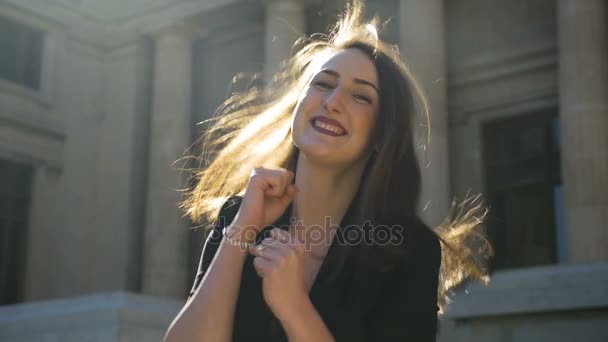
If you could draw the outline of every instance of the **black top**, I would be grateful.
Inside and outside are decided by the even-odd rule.
[[[407,341],[424,342],[436,340],[438,275],[441,258],[440,242],[425,224],[421,223],[405,228],[405,244],[410,250],[390,272],[380,272],[353,262],[351,257],[337,277],[330,281],[331,261],[339,245],[334,237],[310,292],[311,301],[336,341]],[[233,341],[288,341],[282,327],[265,303],[262,292],[261,279],[253,267],[253,255],[247,255],[244,265],[236,308],[233,335]],[[234,196],[223,205],[218,218],[204,245],[198,270],[190,295],[191,296],[199,285],[215,254],[222,239],[221,230],[232,222],[239,208],[242,197]],[[288,229],[290,207],[273,226]],[[272,226],[262,230],[256,241],[261,241]],[[350,216],[349,209],[339,227],[344,227]]]

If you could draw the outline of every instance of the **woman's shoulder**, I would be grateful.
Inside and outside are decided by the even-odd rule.
[[[404,264],[419,263],[423,263],[433,267],[433,268],[438,267],[441,260],[441,245],[440,240],[436,232],[427,224],[419,218],[416,218],[406,225],[405,224],[401,232],[403,233],[402,248],[403,253],[402,254]]]
[[[433,270],[439,268],[441,261],[441,249],[440,240],[434,231],[425,223],[420,219],[401,219],[397,220],[392,220],[390,225],[382,225],[378,227],[390,227],[391,238],[389,243],[373,244],[371,247],[375,253],[367,254],[368,256],[362,266],[371,267],[371,272],[388,278],[401,277],[409,277],[412,272],[418,272],[421,268]],[[371,234],[377,236],[381,234]]]
[[[411,244],[407,247],[414,249],[418,252],[429,251],[435,251],[440,250],[440,241],[438,236],[436,232],[427,224],[418,217],[411,226],[410,231],[406,231],[406,237],[405,241],[407,245],[408,242],[416,242],[416,247]]]

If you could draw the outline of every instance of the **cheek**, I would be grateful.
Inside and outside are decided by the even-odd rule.
[[[298,100],[300,106],[306,108],[311,106],[318,101],[319,101],[319,96],[318,91],[311,87],[307,87],[302,93],[302,94]]]
[[[306,103],[300,102],[294,109],[292,116],[292,131],[293,135],[301,135],[307,127],[310,115],[307,109]]]
[[[313,91],[305,91],[299,99],[295,109],[293,113],[293,119],[296,125],[308,122],[308,120],[314,113],[316,110],[318,100]]]
[[[374,128],[375,120],[375,116],[369,113],[360,113],[362,116],[357,119],[354,123],[357,127],[357,131],[361,132],[357,139],[359,145],[364,149],[371,143],[372,135]],[[365,117],[365,115],[366,114],[369,116]]]
[[[358,129],[356,130],[365,133],[369,136],[373,129],[375,121],[375,117],[374,113],[370,113],[369,111],[360,112],[355,115],[356,120],[353,120],[353,124]]]

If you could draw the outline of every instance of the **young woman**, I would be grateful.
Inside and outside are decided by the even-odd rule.
[[[476,269],[450,259],[439,277],[442,254],[440,239],[444,242],[444,261],[447,254],[468,257],[463,242],[478,222],[470,212],[463,220],[446,225],[450,230],[430,230],[416,214],[421,188],[420,171],[415,153],[414,132],[416,113],[428,114],[426,102],[417,84],[395,49],[378,39],[375,21],[363,23],[361,5],[355,1],[348,6],[345,14],[329,36],[315,36],[298,42],[299,51],[283,66],[283,70],[264,91],[254,89],[229,99],[221,109],[222,114],[207,136],[206,151],[216,151],[213,161],[198,174],[196,186],[184,206],[194,221],[215,221],[204,247],[198,273],[189,299],[168,330],[165,341],[435,341],[438,310],[446,289]]]

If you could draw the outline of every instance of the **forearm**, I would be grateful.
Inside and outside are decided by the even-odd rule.
[[[325,342],[334,341],[334,338],[316,309],[310,301],[308,297],[305,297],[299,305],[296,306],[297,312],[292,316],[293,318],[281,322],[290,342],[305,342],[314,341]]]
[[[210,265],[200,285],[191,298],[182,309],[168,329],[165,341],[231,341],[232,333],[236,305],[244,262],[247,255],[247,251],[238,247],[230,245],[222,240],[213,261]]]

